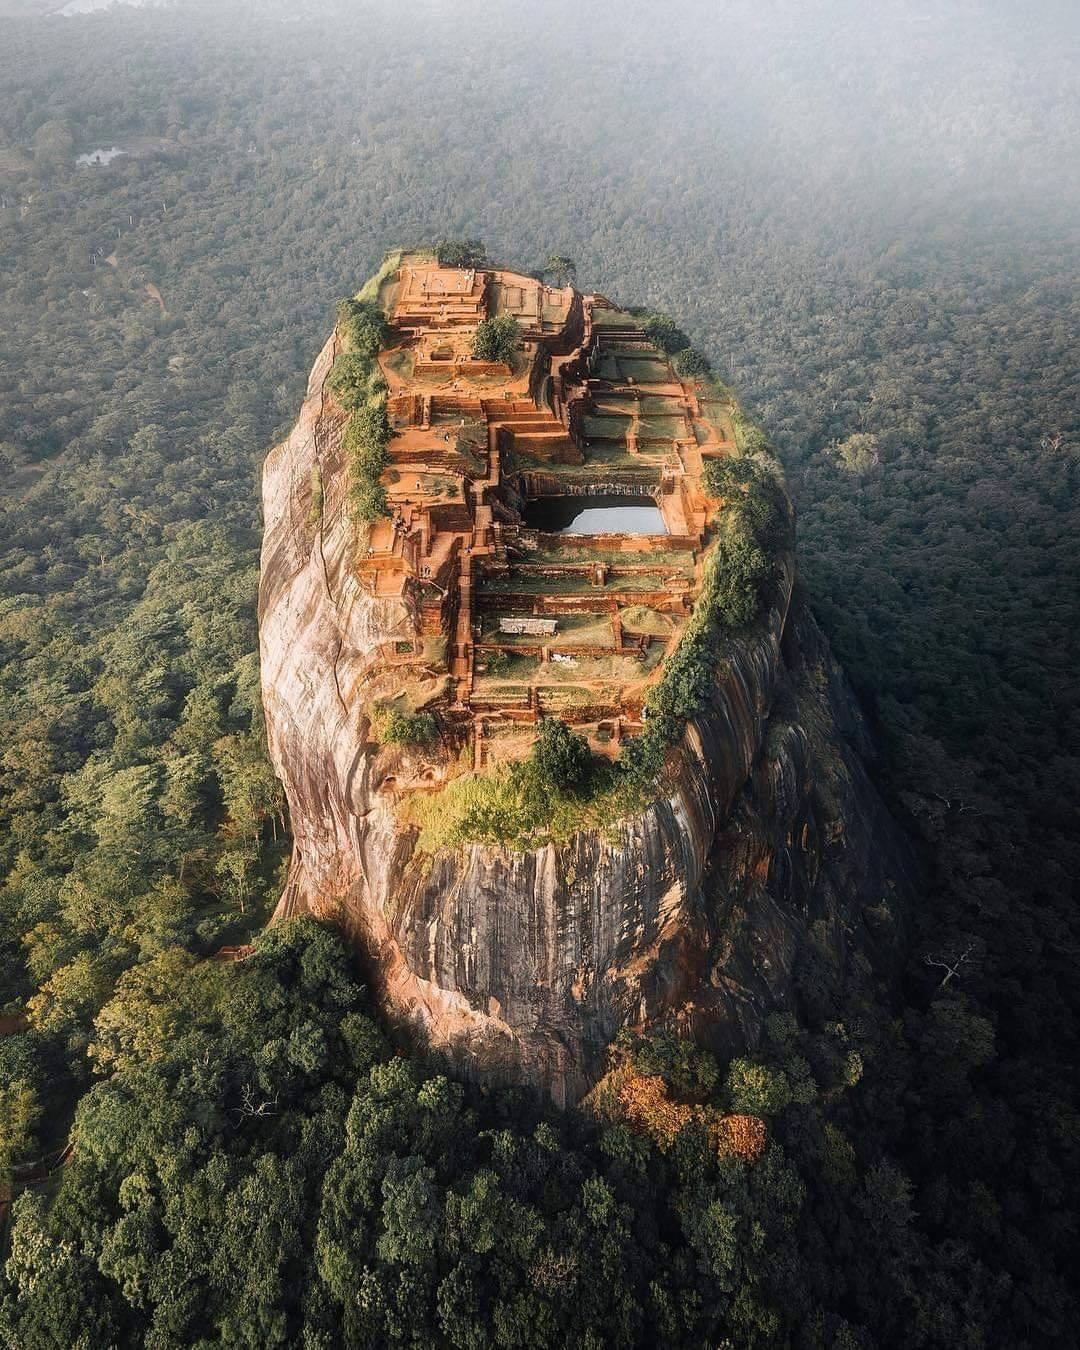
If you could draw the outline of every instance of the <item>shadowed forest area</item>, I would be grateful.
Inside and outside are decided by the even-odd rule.
[[[62,18],[10,0],[0,8],[0,1131],[0,1186],[17,1196],[4,1217],[0,1341],[7,1346],[339,1345],[962,1347],[1064,1345],[1076,1340],[1080,724],[1076,611],[1080,507],[1077,11],[1071,3],[699,4],[456,4],[187,2]],[[811,943],[800,957],[798,1015],[775,1017],[754,1056],[725,1064],[666,1040],[620,1050],[682,1097],[764,1117],[770,1144],[757,1163],[719,1159],[692,1125],[672,1140],[549,1110],[518,1093],[465,1090],[420,1057],[391,1054],[352,958],[334,935],[302,920],[270,931],[242,964],[204,959],[259,934],[282,886],[289,824],[264,748],[256,631],[260,461],[294,416],[336,302],[374,271],[387,247],[444,238],[482,238],[491,257],[538,267],[555,251],[575,261],[579,286],[672,315],[773,440],[798,512],[800,585],[849,675],[881,743],[874,778],[920,854],[923,886],[893,1003],[824,980]],[[41,1181],[71,1134],[74,1155]]]

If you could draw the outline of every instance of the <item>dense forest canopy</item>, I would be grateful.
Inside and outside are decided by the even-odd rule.
[[[1037,1345],[1076,1337],[1076,1079],[1080,753],[1077,616],[1080,113],[1075,96],[1080,17],[1072,3],[725,3],[489,5],[182,1],[61,18],[33,0],[0,0],[0,1015],[0,1183],[76,1137],[73,1162],[19,1198],[7,1223],[0,1334],[10,1346],[336,1343],[559,1344]],[[751,1066],[712,1065],[692,1091],[769,1118],[770,1149],[756,1168],[707,1160],[692,1129],[674,1149],[504,1097],[467,1095],[417,1058],[390,1057],[349,958],[330,934],[282,930],[236,967],[203,959],[259,931],[279,890],[288,822],[264,753],[255,618],[261,455],[292,419],[333,309],[395,244],[480,239],[495,260],[572,263],[579,286],[672,315],[773,438],[798,510],[801,584],[881,735],[878,781],[923,855],[924,883],[906,975],[891,1007],[825,985],[806,958],[797,1023],[777,1022]],[[78,165],[77,157],[117,147],[108,164]],[[686,1075],[658,1054],[674,1092]]]

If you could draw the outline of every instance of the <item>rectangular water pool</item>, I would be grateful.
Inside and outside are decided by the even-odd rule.
[[[646,496],[610,495],[566,496],[536,498],[527,503],[524,514],[524,522],[528,527],[547,533],[561,533],[581,535],[606,534],[630,534],[647,535],[666,534],[667,530],[662,513],[653,498]]]

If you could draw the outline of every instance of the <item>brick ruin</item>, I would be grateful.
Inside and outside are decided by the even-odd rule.
[[[434,712],[451,738],[468,747],[474,768],[521,758],[529,751],[540,716],[557,716],[587,737],[595,753],[614,757],[623,740],[641,732],[644,696],[684,629],[701,581],[702,559],[717,507],[700,490],[700,473],[707,458],[735,453],[730,405],[707,384],[681,378],[633,318],[602,295],[549,287],[534,278],[495,268],[452,268],[412,254],[380,286],[379,297],[391,325],[391,341],[379,355],[394,433],[384,480],[392,515],[372,526],[357,565],[361,583],[372,596],[405,599],[415,630],[380,651],[382,683],[402,710]],[[480,320],[507,314],[516,320],[521,338],[512,364],[478,361],[471,352]],[[604,533],[573,533],[528,522],[537,505],[573,514],[577,498],[585,509],[601,500]],[[612,530],[621,504],[655,507],[650,533]]]

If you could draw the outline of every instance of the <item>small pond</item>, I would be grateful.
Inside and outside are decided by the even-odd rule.
[[[653,499],[647,496],[599,495],[585,496],[562,496],[537,498],[528,502],[524,512],[525,526],[548,533],[562,533],[583,535],[624,533],[646,535],[667,533],[662,513]]]

